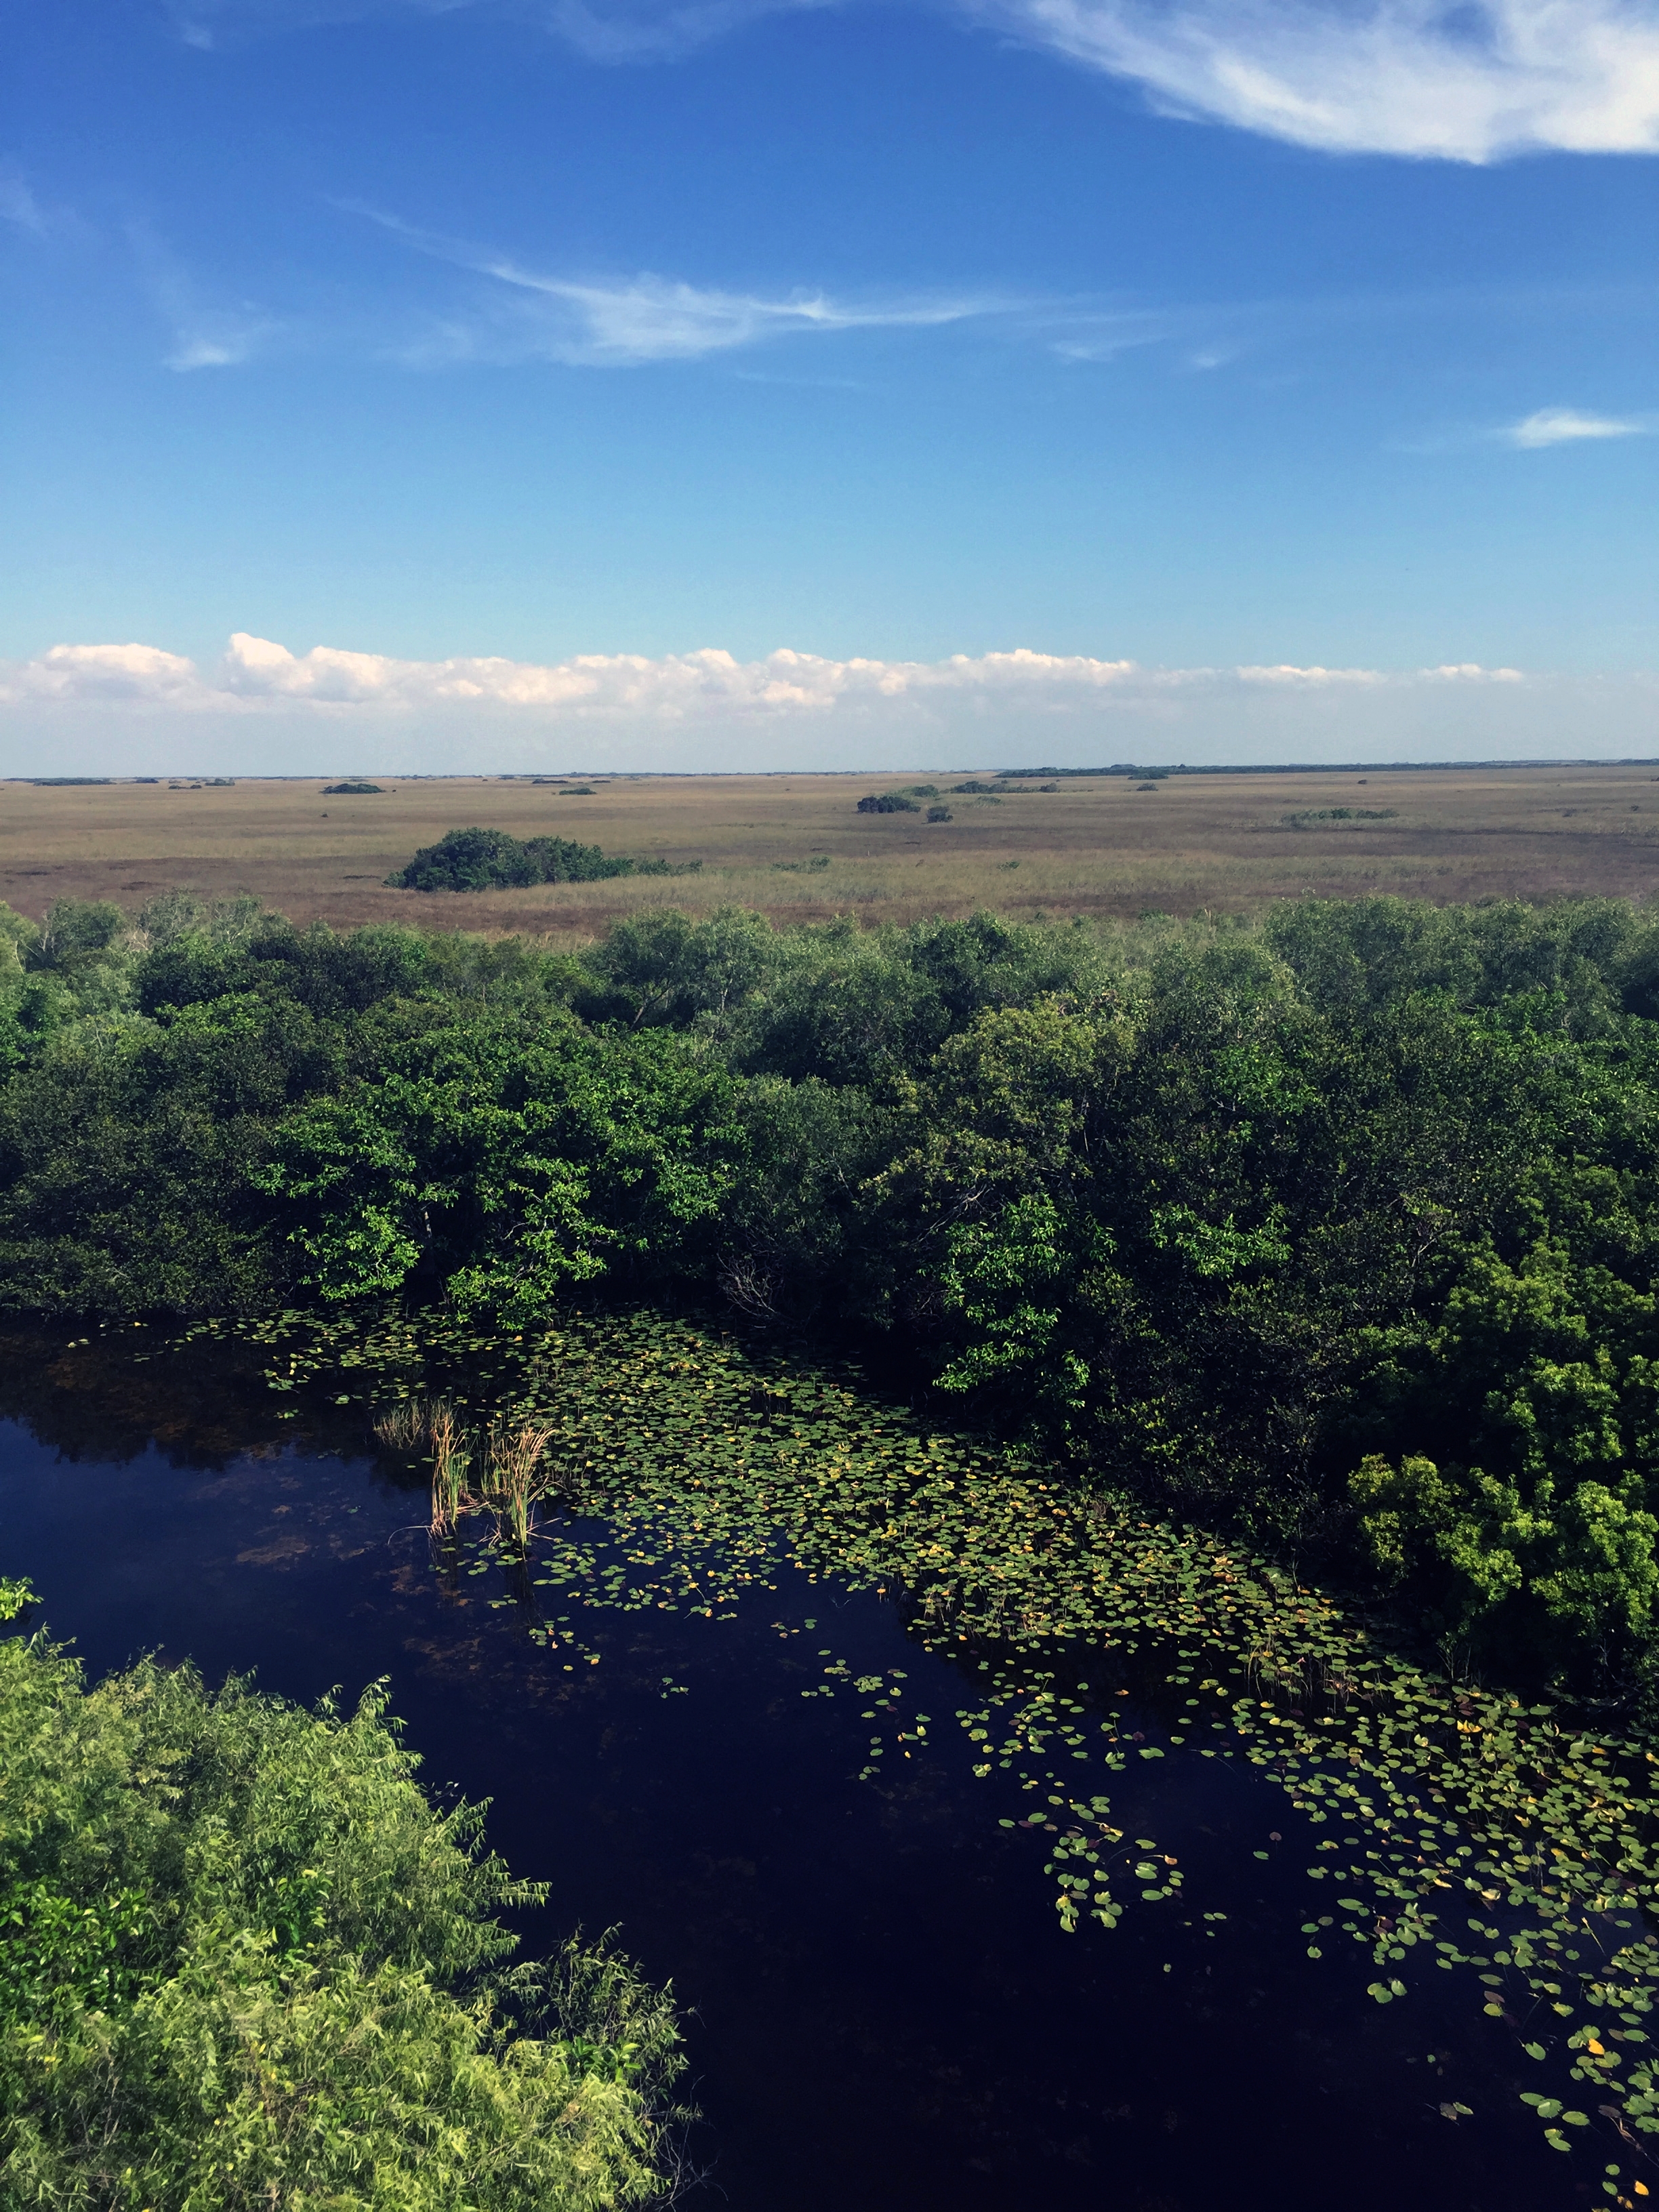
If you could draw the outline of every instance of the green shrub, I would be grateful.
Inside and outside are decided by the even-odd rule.
[[[607,1947],[570,1946],[549,1968],[508,1967],[515,1942],[495,1916],[540,1900],[483,1848],[476,1810],[433,1811],[378,1688],[348,1715],[328,1701],[309,1712],[233,1681],[210,1693],[193,1671],[144,1664],[88,1688],[77,1663],[44,1638],[0,1641],[0,2160],[5,2203],[61,2212],[246,2212],[276,2204],[307,2212],[586,2212],[649,2203],[658,2195],[663,2090],[679,2068],[672,2008]]]
[[[521,842],[503,830],[474,828],[450,831],[434,846],[420,849],[407,866],[385,879],[389,886],[427,892],[521,888],[544,883],[584,882],[633,875],[670,875],[698,871],[701,861],[676,866],[660,858],[642,859],[606,854],[599,848],[550,836]],[[592,791],[574,788],[560,795],[593,795]]]

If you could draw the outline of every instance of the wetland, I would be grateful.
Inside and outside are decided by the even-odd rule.
[[[489,1801],[489,1838],[550,1901],[521,1918],[532,1944],[618,1924],[629,1953],[683,2007],[696,2107],[683,2158],[732,2205],[1200,2205],[1268,2196],[1283,2205],[1576,2203],[1587,2173],[1627,2195],[1644,2172],[1645,2023],[1658,1966],[1640,1916],[1653,1875],[1641,1747],[1407,1664],[1348,1612],[1248,1551],[1121,1505],[1081,1507],[1048,1467],[926,1422],[845,1365],[819,1369],[696,1318],[599,1308],[547,1329],[493,1335],[425,1312],[200,1329],[183,1341],[125,1327],[71,1345],[15,1336],[4,1346],[4,1481],[11,1557],[96,1672],[153,1650],[305,1701],[388,1676],[431,1793]],[[548,1439],[522,1512],[489,1466],[527,1423]],[[440,1467],[432,1408],[443,1407],[471,1480]]]
[[[1651,2191],[1655,1741],[1659,1714],[1659,933],[1623,901],[1287,900],[1263,915],[779,926],[751,909],[641,909],[579,949],[438,927],[300,926],[253,900],[171,891],[142,907],[60,899],[40,922],[0,911],[0,1466],[5,1487],[0,2113],[15,2201],[144,2212],[283,2202],[453,2212],[708,2199],[744,2208],[1301,2205],[1638,2205]]]

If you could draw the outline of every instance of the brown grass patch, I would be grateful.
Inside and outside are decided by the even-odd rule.
[[[953,821],[928,826],[919,815],[859,816],[857,798],[913,778],[795,775],[612,779],[584,799],[524,781],[470,777],[404,782],[375,797],[324,799],[317,784],[250,780],[228,787],[0,786],[0,897],[37,919],[56,896],[110,898],[134,909],[166,890],[252,893],[301,923],[319,917],[341,927],[392,921],[583,941],[640,907],[754,906],[782,925],[851,914],[872,924],[993,908],[1018,915],[1254,910],[1283,896],[1391,892],[1438,901],[1591,893],[1645,898],[1659,876],[1659,777],[1651,768],[1528,767],[1358,774],[1352,769],[1171,780],[1139,792],[1124,777],[1062,783],[1057,792],[1012,793],[994,804],[951,794]],[[390,890],[383,877],[446,830],[476,823],[530,835],[574,836],[611,851],[703,861],[702,873],[456,896]],[[1330,805],[1391,806],[1393,819],[1290,828],[1285,817]],[[946,787],[969,770],[928,778]]]

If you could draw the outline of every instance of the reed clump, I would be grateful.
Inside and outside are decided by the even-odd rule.
[[[430,1530],[435,1539],[453,1538],[465,1517],[480,1512],[495,1515],[499,1542],[510,1534],[512,1547],[523,1559],[534,1535],[536,1504],[557,1483],[546,1453],[555,1431],[546,1425],[493,1421],[481,1431],[469,1430],[449,1400],[440,1397],[410,1397],[398,1402],[374,1421],[374,1433],[388,1449],[423,1450],[432,1464]]]
[[[533,1529],[535,1504],[553,1484],[545,1454],[554,1431],[550,1426],[526,1423],[512,1426],[492,1424],[484,1441],[483,1492],[485,1502],[510,1528],[514,1547],[521,1558],[526,1555]]]

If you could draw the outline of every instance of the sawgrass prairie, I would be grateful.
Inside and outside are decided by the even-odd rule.
[[[1659,878],[1659,764],[1380,770],[1346,769],[1174,776],[1144,789],[1127,776],[1070,779],[991,797],[955,793],[949,787],[993,769],[902,774],[593,777],[592,796],[526,778],[389,779],[379,795],[329,796],[317,781],[240,779],[234,784],[0,785],[0,897],[36,919],[59,896],[109,898],[133,909],[167,890],[252,894],[301,924],[319,917],[340,927],[393,920],[575,940],[599,935],[617,915],[647,905],[757,907],[781,924],[848,915],[872,924],[994,908],[1016,916],[1255,911],[1279,897],[1391,893],[1436,901],[1607,893],[1644,900]],[[577,838],[612,852],[702,864],[700,872],[457,896],[392,890],[383,878],[448,830],[474,825]],[[929,824],[921,813],[859,814],[859,798],[924,781],[938,785],[953,819]],[[1334,809],[1366,810],[1377,818],[1314,818]]]

